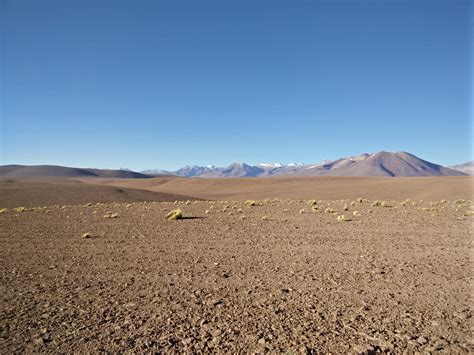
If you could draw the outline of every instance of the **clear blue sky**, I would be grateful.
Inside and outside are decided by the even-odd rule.
[[[227,165],[233,161],[258,162],[313,162],[380,150],[408,151],[433,162],[444,164],[460,163],[472,159],[472,2],[465,0],[282,1],[248,0],[181,1],[107,0],[0,0],[1,58],[1,121],[0,164],[58,164],[67,166],[141,169],[150,168],[174,169],[186,165]]]

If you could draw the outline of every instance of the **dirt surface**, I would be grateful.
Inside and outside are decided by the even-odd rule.
[[[108,185],[141,189],[160,192],[180,194],[215,200],[223,200],[230,199],[235,200],[278,198],[306,199],[315,197],[330,200],[336,199],[355,198],[362,196],[372,199],[396,199],[400,200],[411,198],[428,200],[445,199],[473,199],[474,189],[474,177],[417,177],[413,178],[383,177],[284,177],[262,178],[224,178],[218,179],[161,177],[152,179],[82,179],[82,181]]]
[[[416,203],[385,202],[391,207],[371,207],[372,202],[318,201],[314,213],[307,201],[265,201],[261,206],[248,206],[241,202],[145,203],[53,207],[20,212],[10,209],[0,214],[1,352],[134,352],[149,351],[172,352],[305,352],[339,353],[441,351],[448,353],[473,353],[472,290],[472,208],[470,202]],[[171,221],[164,218],[175,207],[181,207],[186,219]],[[338,222],[337,216],[342,214],[353,221]],[[116,218],[103,218],[114,213],[118,214]],[[90,238],[82,238],[83,233],[90,233]],[[334,209],[335,213],[324,212],[328,208]]]
[[[194,199],[190,197],[176,194],[150,191],[121,187],[98,185],[91,181],[88,184],[77,181],[65,179],[49,178],[29,178],[27,179],[4,179],[0,180],[0,208],[17,207],[23,206],[28,207],[73,204],[82,204],[90,202],[120,202],[125,203],[143,201],[169,201]]]

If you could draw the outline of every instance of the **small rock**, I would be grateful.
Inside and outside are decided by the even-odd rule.
[[[367,344],[363,345],[355,345],[353,346],[353,350],[360,354],[364,354],[375,351],[373,350],[375,349],[371,346]]]
[[[421,336],[416,339],[417,343],[421,344],[422,345],[427,343],[428,341],[425,337]]]

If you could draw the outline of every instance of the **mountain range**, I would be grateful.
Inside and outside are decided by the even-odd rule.
[[[426,161],[412,154],[405,152],[380,152],[370,154],[366,153],[359,155],[330,161],[326,160],[316,164],[295,163],[291,164],[263,164],[251,165],[244,163],[234,163],[226,167],[204,166],[187,166],[175,171],[156,170],[147,170],[140,172],[147,175],[162,174],[168,174],[185,177],[221,178],[228,177],[253,177],[286,176],[290,175],[299,176],[377,176],[398,177],[433,176],[458,176],[467,174],[461,170],[456,170]]]
[[[474,161],[463,164],[447,167],[432,163],[406,152],[386,152],[382,151],[370,154],[366,153],[360,155],[334,160],[327,160],[314,164],[307,164],[299,163],[285,164],[277,163],[273,164],[263,163],[255,165],[251,165],[244,163],[234,163],[226,167],[206,166],[187,166],[175,171],[169,171],[157,169],[145,170],[140,172],[136,172],[126,169],[111,170],[103,169],[77,168],[49,165],[26,166],[20,165],[8,165],[0,166],[0,178],[49,177],[75,178],[84,177],[129,178],[150,178],[165,175],[171,175],[183,177],[218,178],[263,177],[280,176],[376,176],[399,177],[436,176],[452,176],[473,175]]]

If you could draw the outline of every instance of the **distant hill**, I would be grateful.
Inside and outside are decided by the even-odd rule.
[[[56,177],[69,178],[92,177],[123,178],[150,178],[150,176],[142,173],[135,172],[128,170],[115,170],[99,169],[79,168],[75,168],[51,165],[24,166],[22,165],[5,165],[0,167],[0,178],[14,178],[37,177]]]
[[[370,154],[365,153],[360,155],[329,161],[328,160],[315,164],[304,164],[300,163],[286,164],[265,164],[251,165],[244,163],[234,163],[227,167],[202,166],[188,166],[173,172],[168,171],[165,173],[186,177],[220,178],[282,176],[376,176],[399,177],[436,176],[458,176],[465,175],[464,172],[444,167],[427,161],[406,152],[381,152]],[[161,170],[148,170],[148,172],[164,172]]]
[[[463,173],[469,175],[474,175],[474,161],[470,161],[463,164],[454,165],[449,167],[451,169],[462,172]]]

